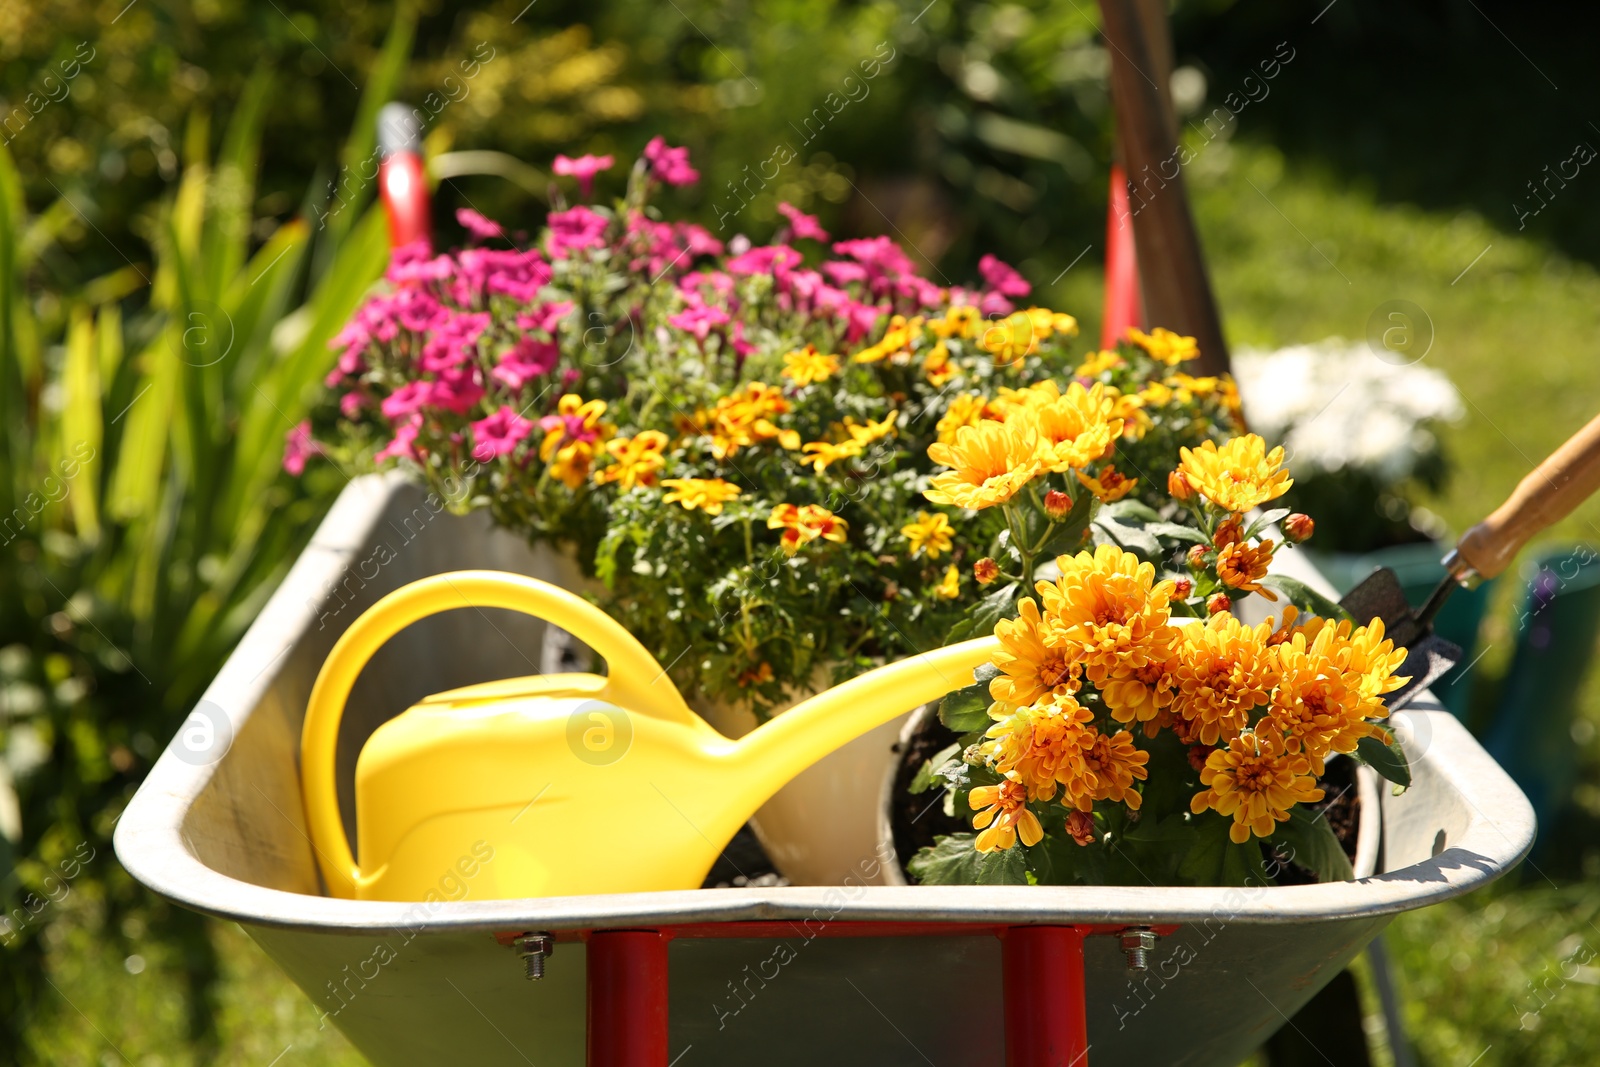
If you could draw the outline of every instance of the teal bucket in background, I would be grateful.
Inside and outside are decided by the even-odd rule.
[[[1347,592],[1376,569],[1386,566],[1394,571],[1411,605],[1419,608],[1447,573],[1441,563],[1449,548],[1434,541],[1387,547],[1368,553],[1326,553],[1305,548],[1313,563],[1341,593]],[[1494,582],[1488,581],[1473,589],[1457,589],[1448,599],[1434,621],[1435,632],[1464,649],[1463,660],[1431,686],[1434,695],[1460,720],[1466,722],[1472,688],[1479,629],[1487,608]]]

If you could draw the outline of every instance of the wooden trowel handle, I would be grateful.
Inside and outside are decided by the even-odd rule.
[[[1485,580],[1500,574],[1530,538],[1569,514],[1600,487],[1600,416],[1595,417],[1525,477],[1501,506],[1462,536],[1456,550],[1461,560]]]

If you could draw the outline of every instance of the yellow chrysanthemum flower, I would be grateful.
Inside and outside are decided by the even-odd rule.
[[[991,354],[997,367],[1008,365],[1020,368],[1028,355],[1036,350],[1039,339],[1036,334],[1033,321],[1026,312],[1016,312],[1001,321],[992,323],[984,330],[979,342],[982,348]]]
[[[987,401],[983,396],[975,394],[961,394],[952,398],[946,411],[937,424],[937,441],[944,444],[953,443],[957,431],[966,426],[973,426],[983,419]]]
[[[910,556],[915,557],[925,551],[929,560],[936,560],[942,554],[952,549],[954,529],[947,516],[939,512],[919,511],[914,521],[902,527],[900,532],[910,543]]]
[[[724,504],[740,496],[740,488],[722,479],[677,478],[664,480],[661,485],[670,491],[663,496],[664,504],[679,503],[687,510],[702,510],[713,516],[721,514]]]
[[[1019,835],[1024,845],[1031,846],[1042,840],[1043,832],[1038,819],[1027,807],[1026,791],[1019,783],[1008,781],[996,786],[983,786],[973,789],[969,795],[969,803],[976,813],[973,822],[974,828],[980,830],[974,846],[981,852],[1004,850],[1014,847]]]
[[[1018,603],[1019,616],[1015,619],[1002,619],[995,624],[994,633],[1001,645],[992,658],[992,663],[1002,672],[990,680],[989,691],[994,701],[1013,706],[1027,706],[1049,698],[1069,697],[1080,688],[1082,666],[1071,657],[1069,648],[1062,644],[1046,642],[1042,619],[1035,599],[1022,598]]]
[[[869,419],[864,423],[858,425],[852,417],[846,415],[843,426],[850,438],[863,446],[876,441],[895,432],[898,415],[898,411],[891,411],[876,422]]]
[[[1180,628],[1175,676],[1178,692],[1172,708],[1188,725],[1188,731],[1202,743],[1211,746],[1238,736],[1249,724],[1251,710],[1265,704],[1276,680],[1276,662],[1266,642],[1272,630],[1270,622],[1253,628],[1244,625],[1226,611],[1210,617],[1204,626],[1192,625]]]
[[[929,447],[928,454],[935,462],[952,470],[934,477],[925,497],[932,502],[977,510],[1004,503],[1024,487],[1039,473],[1041,465],[1036,458],[1037,439],[1031,428],[1005,423],[985,421],[959,430],[952,444],[937,442]]]
[[[1075,660],[1082,662],[1086,676],[1097,685],[1141,669],[1153,660],[1166,661],[1174,638],[1169,621],[1169,602],[1175,587],[1171,580],[1155,581],[1155,567],[1115,545],[1099,545],[1093,554],[1086,552],[1056,559],[1061,572],[1057,581],[1036,583],[1043,601],[1046,641],[1067,647]]]
[[[983,322],[983,316],[979,309],[970,305],[958,305],[950,308],[943,317],[930,320],[929,325],[938,337],[963,339],[972,337]]]
[[[798,433],[791,429],[782,429],[772,422],[772,418],[789,412],[790,406],[781,389],[758,382],[750,382],[743,387],[719,399],[711,409],[698,411],[690,421],[690,429],[711,436],[713,456],[719,460],[727,459],[745,447],[776,439],[784,449],[795,450],[801,445]]]
[[[1096,378],[1109,371],[1125,365],[1126,361],[1115,350],[1107,350],[1094,353],[1087,357],[1075,370],[1075,376],[1083,378]]]
[[[1275,541],[1266,537],[1255,548],[1242,541],[1234,541],[1223,546],[1218,554],[1216,565],[1217,574],[1223,583],[1242,592],[1255,592],[1270,601],[1277,601],[1277,596],[1272,590],[1261,585],[1259,580],[1266,576],[1274,553]]]
[[[1047,471],[1060,472],[1082,468],[1106,455],[1122,432],[1123,421],[1111,416],[1112,402],[1105,394],[1104,386],[1098,383],[1088,390],[1074,380],[1064,393],[1059,393],[1053,381],[1047,381],[1035,387],[1022,411],[1012,415],[1011,419],[1025,418],[1037,428],[1039,461]]]
[[[938,599],[953,600],[960,596],[960,573],[956,565],[950,564],[942,580],[934,588],[933,592]]]
[[[950,357],[948,346],[941,339],[926,355],[923,362],[923,372],[930,384],[937,388],[942,387],[959,374],[959,369]]]
[[[1183,336],[1161,327],[1156,327],[1149,335],[1130,326],[1126,333],[1127,339],[1142,348],[1153,358],[1172,367],[1198,357],[1197,340],[1193,337]]]
[[[1139,393],[1126,394],[1112,386],[1107,385],[1105,390],[1112,402],[1111,417],[1123,419],[1122,438],[1131,441],[1140,441],[1154,425],[1154,420],[1145,409],[1145,401]]]
[[[1082,807],[1081,799],[1089,796],[1096,784],[1087,777],[1086,755],[1098,736],[1092,725],[1093,714],[1069,695],[1018,709],[997,703],[989,711],[994,720],[978,750],[991,761],[998,772],[1020,783],[1030,800],[1054,800],[1058,790],[1065,790],[1064,802],[1069,807]]]
[[[1074,471],[1079,482],[1091,492],[1103,503],[1110,503],[1127,496],[1137,485],[1139,479],[1131,479],[1124,476],[1113,465],[1109,465],[1096,477],[1092,478],[1079,471]]]
[[[613,439],[607,443],[606,450],[615,462],[596,471],[593,480],[598,484],[619,484],[624,491],[639,486],[655,486],[657,474],[665,464],[664,450],[668,443],[668,435],[656,430],[645,430],[631,437]]]
[[[889,358],[898,362],[909,357],[909,351],[926,321],[920,316],[909,319],[897,314],[892,316],[883,338],[877,343],[857,352],[851,359],[858,363],[873,363]]]
[[[1246,512],[1284,494],[1293,484],[1287,470],[1282,469],[1284,450],[1281,446],[1267,452],[1264,440],[1255,433],[1231,439],[1219,449],[1214,441],[1207,440],[1198,448],[1182,447],[1180,469],[1192,487],[1217,506],[1237,514]]]
[[[812,344],[783,355],[785,367],[781,373],[799,386],[806,386],[824,381],[837,373],[841,365],[838,355],[819,353]]]
[[[1289,820],[1289,810],[1295,803],[1313,803],[1323,798],[1323,790],[1316,787],[1308,758],[1291,752],[1276,731],[1269,728],[1229,740],[1227,747],[1211,752],[1199,777],[1206,789],[1192,797],[1191,810],[1195,815],[1209,809],[1233,818],[1229,839],[1241,845],[1254,836],[1264,838],[1274,833],[1276,823]]]

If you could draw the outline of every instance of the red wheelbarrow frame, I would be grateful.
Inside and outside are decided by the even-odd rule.
[[[813,931],[794,921],[734,921],[627,930],[564,931],[554,936],[556,941],[577,941],[586,944],[587,1067],[668,1067],[668,945],[675,939],[750,939],[822,936],[831,938],[894,937],[996,937],[1001,940],[1007,1067],[1087,1067],[1088,1050],[1083,945],[1085,936],[1120,934],[1130,929],[1150,930],[1162,936],[1176,932],[1178,926],[973,924],[969,923],[856,921],[824,924]],[[495,934],[497,942],[510,947],[531,935],[521,931]]]

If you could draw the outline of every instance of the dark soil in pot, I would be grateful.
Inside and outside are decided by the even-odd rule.
[[[902,868],[920,849],[934,845],[935,837],[971,831],[970,819],[962,817],[964,813],[946,814],[942,789],[912,795],[909,786],[925,763],[960,738],[933,715],[927,715],[910,739],[898,746],[900,759],[890,800],[893,841]],[[1311,806],[1324,815],[1347,856],[1354,862],[1360,818],[1360,804],[1355,776],[1356,761],[1348,758],[1337,758],[1329,762],[1318,782],[1324,792],[1324,799]],[[1264,858],[1280,872],[1275,881],[1281,885],[1315,884],[1317,878],[1303,867],[1273,855],[1267,844],[1262,845]]]

